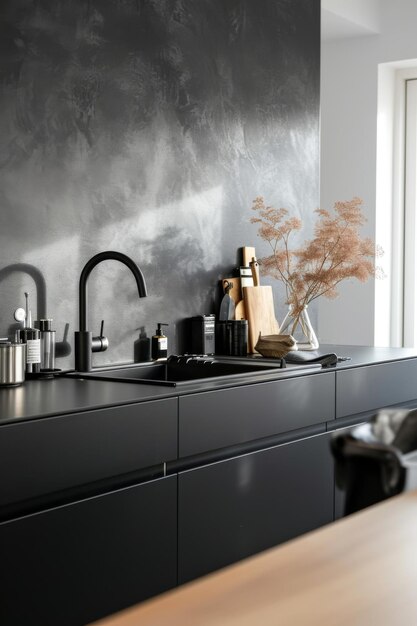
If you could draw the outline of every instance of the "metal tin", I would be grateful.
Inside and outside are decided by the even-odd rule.
[[[26,345],[24,344],[8,342],[0,343],[0,386],[16,386],[22,384],[25,379],[26,353]]]
[[[53,370],[55,367],[55,357],[56,335],[56,331],[52,329],[52,318],[41,319],[38,324],[40,332],[41,370]]]
[[[191,354],[201,354],[210,355],[215,353],[215,314],[210,314],[191,317]]]

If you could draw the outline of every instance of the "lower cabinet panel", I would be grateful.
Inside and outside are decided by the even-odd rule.
[[[177,584],[177,476],[172,476],[127,488],[104,495],[0,524],[0,549],[1,559],[0,582],[0,623],[5,626],[75,626],[85,624],[173,587]]]
[[[329,433],[320,435],[180,473],[178,478],[179,572],[179,583],[183,583],[297,536],[332,521],[334,500],[333,464],[329,444]]]

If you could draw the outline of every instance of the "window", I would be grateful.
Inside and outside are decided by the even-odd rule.
[[[405,150],[404,156],[404,250],[403,311],[403,346],[417,347],[417,255],[416,251],[417,237],[417,114],[417,79],[405,79],[404,146]]]
[[[375,302],[375,345],[417,347],[417,142],[417,61],[413,60],[402,66],[398,63],[381,65],[379,69],[378,92],[376,227],[376,240],[385,251],[381,264],[387,276],[383,281],[376,281]]]

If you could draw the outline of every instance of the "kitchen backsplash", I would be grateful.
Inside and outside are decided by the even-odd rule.
[[[218,311],[218,280],[238,264],[237,249],[243,245],[256,245],[258,257],[267,251],[250,222],[252,198],[263,194],[269,202],[296,212],[310,225],[319,200],[319,116],[320,0],[128,0],[2,1],[0,10],[2,42],[0,120],[0,337],[13,330],[13,309],[24,304],[24,290],[30,293],[34,318],[52,316],[64,356],[57,361],[57,367],[72,367],[74,355],[67,355],[78,325],[78,281],[82,267],[91,256],[105,249],[129,254],[141,267],[147,283],[149,298],[138,300],[136,286],[129,270],[115,261],[106,261],[92,271],[89,281],[89,328],[98,334],[101,319],[105,318],[105,334],[111,339],[109,352],[94,355],[94,363],[125,361],[133,358],[133,344],[141,325],[151,337],[158,321],[171,323],[167,333],[171,352],[184,350],[183,318]],[[285,309],[282,290],[273,283],[277,316],[281,320]],[[62,342],[66,324],[69,331],[67,349]]]

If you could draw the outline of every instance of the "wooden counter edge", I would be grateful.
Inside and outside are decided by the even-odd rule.
[[[349,625],[359,626],[373,623],[383,626],[417,622],[417,490],[398,496],[289,542],[243,561],[97,622],[94,626],[182,626],[186,624],[209,626],[245,626],[251,624],[297,626]]]

